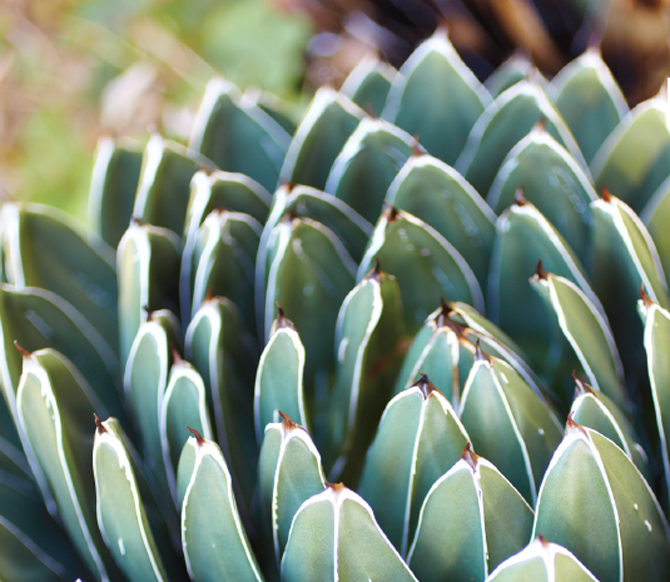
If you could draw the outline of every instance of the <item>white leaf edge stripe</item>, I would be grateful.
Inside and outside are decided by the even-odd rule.
[[[262,234],[263,227],[256,219],[245,213],[229,211],[220,214],[213,212],[209,214],[198,230],[195,239],[192,259],[194,258],[200,241],[204,238],[205,244],[198,261],[192,297],[191,318],[196,313],[207,293],[207,287],[213,266],[217,257],[216,252],[218,245],[222,242],[234,249],[238,264],[246,271],[240,260],[241,256],[247,258],[251,266],[248,274],[251,278],[251,283],[255,282],[255,268],[256,256],[251,257],[245,256],[243,248],[231,234],[229,226],[232,221],[247,225],[258,237],[259,241]]]
[[[413,581],[418,581],[396,549],[389,541],[387,537],[376,521],[374,513],[368,503],[354,491],[345,487],[336,492],[332,487],[327,487],[324,491],[311,497],[303,502],[296,514],[291,525],[287,542],[288,547],[299,516],[307,507],[320,503],[330,503],[333,509],[334,518],[333,547],[333,582],[339,582],[339,565],[338,561],[339,545],[339,530],[340,512],[345,501],[349,500],[362,507],[369,516],[378,534],[397,558],[398,562],[411,577]],[[283,580],[286,552],[281,563],[280,571]]]
[[[568,279],[550,273],[547,279],[540,279],[537,283],[548,288],[551,302],[558,318],[560,327],[578,357],[594,388],[599,392],[603,392],[593,371],[577,340],[567,324],[565,313],[557,293],[557,283],[564,285],[579,297],[595,318],[609,349],[612,364],[614,364],[614,370],[620,381],[623,381],[623,368],[610,327],[607,321],[589,300],[588,296],[576,285]]]
[[[191,294],[190,289],[190,280],[192,268],[192,258],[194,251],[198,229],[205,217],[204,213],[211,199],[212,186],[219,181],[236,182],[245,186],[254,193],[257,199],[265,204],[268,208],[268,214],[273,203],[273,198],[262,186],[246,175],[238,173],[215,171],[210,174],[200,169],[194,175],[191,181],[191,189],[185,223],[183,256],[180,267],[180,277],[179,284],[180,298],[182,302],[182,317],[184,322],[189,321],[191,317],[183,317],[190,315]],[[188,311],[185,306],[189,306]]]
[[[428,154],[423,154],[418,156],[414,155],[410,157],[400,170],[389,187],[386,198],[386,202],[393,204],[398,191],[402,186],[405,180],[415,171],[419,171],[426,167],[432,167],[441,172],[450,179],[457,183],[468,195],[470,199],[485,218],[489,220],[494,227],[497,217],[491,206],[486,203],[482,197],[466,179],[452,167]]]
[[[597,208],[610,217],[614,227],[619,234],[632,261],[645,287],[646,291],[652,300],[666,308],[670,307],[667,294],[668,290],[664,272],[654,243],[647,229],[637,215],[623,202],[612,195],[609,202],[602,199],[597,200],[592,203],[593,207]],[[655,271],[654,275],[662,291],[666,294],[659,296],[647,273],[644,269],[622,217],[623,212],[633,223],[646,244],[646,249],[649,253]]]
[[[617,533],[618,554],[617,558],[619,566],[620,582],[623,582],[623,549],[619,514],[610,482],[599,452],[592,441],[588,427],[576,426],[566,430],[566,434],[554,453],[542,480],[535,505],[536,511],[532,534],[533,539],[540,533],[536,531],[538,517],[540,512],[545,485],[549,478],[551,473],[558,464],[561,458],[574,443],[581,440],[586,444],[593,459],[597,466],[608,495]],[[641,480],[646,484],[645,480],[631,461],[631,464],[639,474]],[[618,446],[604,436],[602,438],[607,440],[620,451]],[[647,484],[647,490],[655,501],[655,497]]]
[[[449,39],[446,31],[438,29],[433,35],[418,46],[401,67],[391,86],[388,99],[381,116],[384,119],[392,121],[397,117],[408,80],[411,75],[424,59],[434,52],[444,58],[448,65],[477,95],[484,109],[493,101],[488,91],[471,70],[462,60]]]
[[[324,189],[326,193],[334,194],[343,175],[347,172],[350,165],[356,159],[356,155],[372,145],[367,141],[378,135],[386,134],[403,142],[408,148],[412,148],[414,140],[408,133],[385,120],[376,118],[364,117],[344,145],[334,162],[329,173]]]
[[[177,504],[177,481],[170,454],[170,444],[167,431],[167,416],[172,397],[180,380],[186,378],[197,395],[199,419],[202,427],[203,437],[207,440],[212,440],[213,435],[206,403],[206,392],[203,379],[193,366],[186,361],[174,363],[170,371],[166,390],[159,411],[159,423],[160,437],[164,463],[167,473],[168,482],[173,498]]]
[[[362,120],[366,113],[343,94],[336,91],[330,87],[326,86],[318,89],[315,94],[312,101],[299,125],[289,146],[280,173],[280,178],[290,182],[298,158],[302,150],[304,142],[312,131],[316,123],[330,106],[336,105],[352,116]]]
[[[581,187],[588,196],[589,200],[579,200],[585,209],[579,215],[591,215],[587,204],[598,199],[597,193],[584,170],[564,146],[559,143],[546,129],[536,127],[511,149],[503,161],[490,189],[486,199],[491,208],[495,208],[502,193],[502,189],[511,174],[518,166],[517,159],[524,151],[534,146],[543,146],[548,148],[560,158],[572,172]],[[574,207],[574,202],[570,200]]]
[[[658,395],[658,387],[655,375],[651,372],[654,367],[654,360],[656,357],[656,350],[653,342],[654,336],[654,330],[657,326],[654,320],[657,317],[665,317],[670,325],[670,313],[656,304],[647,307],[640,299],[640,309],[645,313],[646,319],[644,329],[644,345],[647,357],[652,397],[655,411],[656,422],[659,433],[659,437],[666,483],[670,480],[670,460],[668,448],[668,435],[665,434],[662,411]]]
[[[403,397],[408,397],[418,393],[421,398],[421,410],[417,430],[414,436],[414,441],[405,509],[405,514],[403,524],[403,534],[401,546],[401,555],[406,556],[408,551],[410,518],[414,491],[414,485],[416,480],[417,474],[418,453],[423,437],[423,431],[429,402],[431,397],[435,397],[440,405],[445,416],[454,422],[461,433],[466,442],[471,442],[467,434],[454,409],[441,392],[437,391],[430,393],[428,397],[424,397],[422,392],[418,387],[408,389],[394,398],[393,401],[398,401]],[[423,503],[424,500],[419,500]]]
[[[89,206],[88,217],[89,223],[93,232],[98,233],[102,232],[102,207],[104,188],[110,163],[116,148],[116,144],[114,139],[108,136],[101,136],[97,144],[94,159],[89,197]]]
[[[278,566],[281,562],[281,550],[278,537],[279,530],[278,515],[279,510],[278,503],[278,493],[279,477],[281,470],[284,457],[291,440],[296,439],[301,440],[314,457],[316,463],[323,487],[326,487],[326,479],[322,467],[320,454],[306,430],[300,426],[296,426],[287,430],[283,422],[266,425],[265,432],[273,429],[279,430],[281,438],[279,453],[277,460],[273,482],[271,516],[272,514],[272,528],[275,556]]]
[[[306,356],[304,347],[296,330],[289,327],[283,327],[277,329],[271,336],[262,353],[257,368],[254,389],[254,421],[257,440],[260,443],[266,427],[261,427],[261,402],[263,395],[263,384],[262,379],[267,358],[275,343],[281,335],[287,335],[298,357],[298,373],[296,389],[300,418],[291,420],[296,421],[298,425],[306,426],[306,414],[304,400],[304,394],[302,389],[304,369]]]
[[[196,452],[195,464],[184,497],[181,514],[182,547],[189,576],[194,579],[192,567],[187,547],[186,514],[189,498],[197,478],[198,470],[205,456],[209,456],[220,468],[224,476],[228,500],[236,529],[243,546],[246,558],[253,571],[258,582],[262,582],[263,578],[258,570],[255,560],[250,551],[244,530],[242,526],[233,493],[232,479],[226,463],[220,450],[213,442],[209,441],[199,444],[192,435],[187,441]]]
[[[459,417],[461,417],[466,406],[473,382],[478,373],[480,368],[484,367],[486,371],[490,376],[497,391],[517,440],[518,445],[523,458],[529,485],[533,506],[536,506],[537,498],[537,491],[531,461],[526,445],[508,401],[505,392],[500,383],[499,377],[495,372],[493,364],[490,364],[486,359],[475,361],[471,369],[463,391],[463,395],[459,411]],[[492,356],[488,358],[495,360]]]
[[[431,226],[412,215],[397,208],[398,219],[404,220],[413,226],[427,232],[429,236],[433,237],[455,264],[463,277],[471,295],[474,308],[480,312],[484,312],[484,300],[481,288],[471,268],[459,252],[437,231]],[[370,240],[368,248],[358,269],[357,280],[362,280],[373,265],[376,256],[386,240],[386,231],[389,224],[387,215],[383,214],[377,224]]]
[[[578,75],[590,72],[594,73],[600,83],[607,92],[621,119],[623,119],[629,111],[625,98],[611,71],[602,58],[601,48],[593,46],[588,48],[578,57],[569,63],[558,73],[547,87],[546,92],[552,101],[556,101],[567,85]]]
[[[340,90],[341,93],[352,99],[355,94],[360,88],[363,82],[367,80],[369,76],[376,74],[380,75],[390,83],[392,83],[398,72],[390,65],[381,61],[377,58],[370,55],[366,54],[346,78]]]
[[[464,175],[477,153],[482,138],[491,120],[511,101],[516,97],[523,96],[534,98],[543,114],[557,129],[568,150],[577,163],[581,166],[586,176],[590,175],[589,168],[572,135],[557,111],[542,89],[536,82],[528,80],[522,80],[509,88],[499,95],[485,110],[475,124],[468,138],[465,148],[454,164],[454,168]]]
[[[546,582],[560,582],[556,576],[556,557],[561,556],[570,559],[582,572],[587,578],[593,582],[598,582],[591,572],[568,550],[559,544],[543,541],[538,537],[527,545],[524,549],[505,560],[497,566],[487,579],[487,582],[495,582],[496,577],[501,574],[508,568],[536,559],[541,559],[547,575]]]
[[[63,438],[63,431],[58,403],[53,393],[48,375],[34,357],[28,357],[23,360],[24,367],[17,393],[17,416],[23,433],[26,437],[25,441],[28,445],[31,457],[38,461],[27,437],[26,423],[21,396],[25,389],[25,377],[29,373],[37,377],[41,386],[41,395],[45,399],[47,408],[51,408],[53,412],[52,418],[55,430],[56,445],[58,453],[58,459],[73,508],[82,534],[90,555],[103,582],[109,582],[109,577],[106,568],[91,536],[88,525],[85,520],[78,495],[71,477],[68,465],[68,457],[64,449]]]

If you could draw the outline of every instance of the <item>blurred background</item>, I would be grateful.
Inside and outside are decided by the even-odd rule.
[[[244,89],[254,87],[277,95],[296,122],[315,88],[327,82],[337,87],[361,57],[370,52],[399,67],[419,42],[431,34],[437,26],[445,26],[462,57],[482,80],[517,50],[525,51],[548,78],[591,44],[597,43],[632,106],[656,93],[670,72],[670,0],[0,0],[0,198],[38,201],[57,206],[84,220],[94,148],[100,134],[127,135],[145,140],[149,126],[184,144],[208,79],[218,73]]]

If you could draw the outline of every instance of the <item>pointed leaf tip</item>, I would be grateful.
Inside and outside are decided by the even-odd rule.
[[[173,360],[175,364],[182,364],[184,360],[176,347],[176,346],[170,342],[169,347]]]
[[[480,361],[486,361],[490,366],[492,363],[491,357],[483,352],[480,345],[480,341],[478,338],[475,347],[475,362]]]
[[[549,546],[550,542],[547,540],[543,534],[544,533],[539,533],[538,535],[538,539],[540,542],[545,548]]]
[[[547,120],[546,116],[542,115],[538,121],[536,123],[533,128],[534,130],[545,131],[546,131]]]
[[[515,195],[515,202],[518,207],[524,206],[528,203],[524,196],[524,192],[523,187],[521,187],[516,190]]]
[[[588,433],[584,427],[573,420],[574,413],[570,413],[570,414],[566,423],[566,433],[570,431],[577,430],[581,432],[588,437]]]
[[[346,487],[342,482],[336,483],[330,483],[326,482],[325,485],[326,488],[332,489],[335,493],[339,493],[343,491]]]
[[[198,446],[201,446],[205,444],[205,440],[202,436],[197,430],[187,426],[186,428],[189,430],[196,439]]]
[[[412,157],[419,157],[425,155],[426,153],[419,143],[419,137],[420,136],[417,135],[413,136],[414,141],[412,145]]]
[[[460,459],[464,460],[471,468],[473,472],[476,472],[478,467],[479,456],[475,454],[473,450],[470,442],[467,442],[463,451],[461,455]]]
[[[439,392],[438,388],[429,380],[428,375],[420,370],[418,370],[420,377],[418,381],[412,386],[420,389],[425,399],[426,399],[434,392]]]
[[[286,432],[300,427],[301,426],[291,420],[289,416],[284,413],[280,410],[277,410],[278,413],[282,419],[282,424]]]
[[[107,432],[107,430],[102,423],[96,413],[93,413],[95,423],[99,434],[103,434]]]
[[[22,356],[22,357],[26,358],[31,356],[31,352],[28,351],[23,348],[18,342],[19,341],[14,340],[14,345],[17,350]]]
[[[536,268],[536,272],[534,273],[534,277],[539,280],[545,280],[548,278],[548,274],[549,274],[543,267],[542,259],[538,259],[537,267]]]
[[[608,203],[611,202],[612,197],[610,192],[606,185],[603,184],[602,189],[602,195],[601,197],[603,201]]]
[[[398,219],[400,213],[398,209],[394,206],[389,204],[387,209],[386,212],[387,216],[387,220],[389,223],[393,222]]]
[[[640,297],[646,307],[650,307],[654,305],[655,303],[645,292],[645,290],[644,281],[641,285],[640,293]]]
[[[576,385],[575,394],[575,398],[582,394],[595,394],[595,390],[588,384],[580,380],[577,376],[575,370],[573,370],[572,375],[574,381]]]

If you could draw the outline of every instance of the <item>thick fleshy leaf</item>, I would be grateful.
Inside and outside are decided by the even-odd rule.
[[[608,194],[591,205],[595,222],[593,235],[594,247],[593,289],[598,294],[611,325],[629,380],[635,379],[640,372],[639,367],[644,356],[641,353],[643,326],[636,312],[636,306],[642,285],[650,298],[666,309],[670,308],[670,299],[664,274],[655,246],[648,232],[636,214],[621,200]]]
[[[279,422],[279,410],[302,426],[309,427],[304,400],[303,378],[305,363],[305,349],[293,323],[284,316],[282,309],[274,321],[270,338],[261,355],[256,374],[254,397],[254,415],[256,438],[259,445],[263,442],[266,424]]]
[[[327,418],[328,432],[327,443],[320,449],[324,451],[324,462],[331,481],[342,480],[355,486],[363,466],[365,452],[373,439],[376,426],[389,399],[400,362],[398,358],[388,357],[398,352],[404,332],[401,301],[398,285],[394,277],[382,272],[377,265],[347,296],[339,310],[335,338],[337,364],[335,384],[331,392]]]
[[[268,551],[274,558],[273,564],[268,566],[271,571],[278,575],[281,557],[285,548],[293,518],[304,501],[324,490],[325,478],[321,464],[321,457],[307,432],[284,415],[281,422],[268,424],[265,428],[264,437],[259,459],[259,490],[261,522],[267,541]]]
[[[495,566],[522,548],[527,541],[532,528],[533,510],[512,485],[491,462],[474,454],[468,446],[459,461],[432,486],[422,506],[416,535],[408,556],[408,563],[422,582],[440,582],[444,580],[483,580]]]
[[[326,581],[352,582],[362,580],[417,581],[415,577],[381,530],[368,504],[356,493],[340,484],[327,486],[325,491],[313,496],[303,503],[293,521],[284,555],[281,564],[281,581],[301,582]]]
[[[386,102],[389,90],[397,72],[391,65],[382,62],[375,58],[364,57],[348,76],[341,87],[341,93],[345,95],[365,111],[376,116],[380,116]]]
[[[159,431],[162,449],[163,460],[167,474],[167,478],[173,498],[177,500],[176,478],[178,465],[182,450],[187,440],[187,434],[183,427],[191,427],[209,441],[214,437],[207,408],[206,391],[202,377],[191,364],[183,360],[174,358],[167,385],[159,413]]]
[[[212,212],[203,223],[197,232],[193,257],[193,267],[191,271],[194,276],[192,299],[192,316],[197,310],[208,295],[227,297],[237,305],[240,310],[246,328],[254,334],[256,329],[254,298],[255,262],[263,226],[252,217],[246,214],[221,210]]]
[[[114,580],[119,573],[104,544],[97,527],[94,509],[95,490],[91,463],[93,440],[90,428],[94,410],[105,412],[99,400],[70,361],[52,349],[43,349],[30,354],[26,352],[23,361],[23,369],[17,395],[17,412],[21,428],[46,480],[58,508],[59,515],[81,558],[99,580]]]
[[[99,139],[96,152],[89,195],[89,224],[93,232],[108,244],[115,250],[131,219],[142,163],[142,150],[129,141],[119,141],[106,136]]]
[[[119,297],[118,312],[121,362],[124,367],[133,342],[141,324],[147,319],[149,313],[163,309],[177,313],[178,299],[178,283],[181,246],[179,238],[169,230],[133,221],[119,244],[117,255],[117,266]]]
[[[406,556],[416,528],[421,507],[425,498],[433,484],[457,462],[469,438],[451,405],[441,392],[424,375],[415,385],[393,398],[384,411],[375,439],[368,452],[358,492],[370,503],[380,525],[401,555]]]
[[[593,304],[599,306],[598,299],[590,288],[578,259],[560,234],[534,206],[520,199],[500,216],[498,220],[488,291],[487,304],[489,318],[514,340],[528,356],[530,365],[550,379],[554,378],[561,360],[562,346],[555,343],[560,335],[553,325],[541,298],[532,287],[529,278],[536,270],[539,259],[546,270],[575,282],[586,293]]]
[[[345,143],[366,114],[344,95],[328,87],[322,87],[316,93],[302,120],[288,149],[280,177],[290,183],[307,185],[323,190],[332,165]]]
[[[272,197],[261,185],[244,175],[224,172],[215,172],[208,174],[200,170],[193,176],[184,232],[183,251],[180,274],[180,293],[182,321],[186,324],[190,320],[194,271],[193,259],[198,231],[205,219],[212,211],[220,209],[247,214],[263,224],[268,217]]]
[[[595,390],[575,377],[576,387],[576,396],[571,408],[570,417],[576,423],[594,430],[611,440],[624,451],[647,480],[651,482],[651,473],[649,467],[647,454],[639,443],[639,439],[635,433],[635,429],[627,417],[617,405],[605,394]]]
[[[538,485],[556,447],[561,439],[561,428],[554,414],[548,406],[505,361],[485,355],[480,350],[465,385],[460,412],[460,418],[471,439],[474,448],[498,467],[529,503],[534,505]]]
[[[163,451],[159,423],[160,412],[163,406],[163,399],[167,387],[169,371],[173,360],[173,351],[178,349],[178,338],[182,335],[176,318],[170,311],[159,311],[149,314],[149,319],[141,325],[131,348],[124,376],[124,386],[126,401],[130,407],[141,445],[140,449],[147,468],[167,493],[168,484],[165,467],[163,463]]]
[[[435,34],[420,45],[402,66],[391,87],[382,116],[410,134],[415,135],[430,154],[449,164],[453,164],[462,150],[473,126],[491,100],[489,94],[461,59],[448,38],[445,29],[439,29]]]
[[[558,113],[538,84],[530,81],[521,81],[500,95],[486,110],[477,121],[455,166],[482,196],[487,194],[504,159],[517,142],[530,132],[537,122],[544,118],[547,131],[563,146],[564,146],[581,166],[586,169],[586,164],[573,137]]]
[[[621,580],[662,580],[670,575],[670,543],[668,539],[668,526],[655,497],[649,486],[624,452],[607,438],[594,431],[569,421],[565,437],[556,451],[546,472],[539,493],[533,535],[542,532],[546,539],[560,544],[570,551],[602,582],[617,582]]]
[[[634,211],[641,212],[659,186],[670,174],[670,125],[668,121],[668,105],[666,96],[659,95],[638,105],[626,116],[605,141],[590,164],[597,192],[604,186],[611,190],[612,194],[631,206]]]
[[[567,150],[558,143],[542,126],[538,125],[510,151],[502,165],[488,194],[487,201],[496,213],[500,213],[515,202],[517,191],[522,190],[524,198],[533,204],[557,230],[582,260],[586,257],[589,243],[588,239],[593,220],[590,213],[589,204],[598,198],[588,177]]]
[[[116,420],[111,418],[104,422],[98,421],[93,447],[93,473],[95,481],[97,522],[103,538],[116,563],[130,582],[181,580],[183,565],[178,566],[176,558],[165,563],[168,554],[159,552],[159,545],[168,546],[169,542],[161,538],[159,530],[152,530],[143,504],[149,500],[140,493],[137,470],[131,455],[124,442],[125,438]]]
[[[487,577],[486,582],[552,582],[556,581],[583,582],[599,582],[573,554],[561,546],[547,541],[541,534],[521,551],[501,563],[491,575]]]
[[[191,362],[202,376],[206,389],[208,408],[211,412],[218,443],[221,447],[232,471],[234,480],[244,498],[238,497],[241,512],[245,513],[253,493],[256,471],[257,449],[254,432],[253,410],[254,378],[258,356],[254,338],[242,327],[239,311],[233,303],[224,298],[215,297],[204,302],[186,330],[185,349],[186,359]]]
[[[564,354],[563,358],[571,363],[581,366],[590,383],[597,391],[605,393],[623,409],[627,409],[627,401],[623,381],[623,368],[609,323],[598,308],[592,303],[587,295],[574,283],[562,277],[556,276],[540,268],[531,279],[531,285],[543,299],[548,310],[553,316],[558,327],[571,346],[573,354]],[[561,364],[560,369],[566,368],[566,364]]]
[[[190,579],[195,582],[236,581],[262,581],[262,577],[241,522],[235,501],[231,476],[221,451],[214,442],[205,440],[196,432],[194,437],[189,437],[190,446],[196,450],[195,462],[183,502],[181,517],[182,546]]]
[[[338,311],[346,295],[354,285],[355,264],[339,240],[330,229],[310,219],[292,219],[288,216],[273,229],[268,244],[270,255],[274,257],[269,273],[264,313],[265,337],[269,336],[276,313],[276,304],[281,305],[287,317],[293,321],[306,349],[305,394],[308,415],[313,415],[314,406],[322,410],[326,403],[322,400],[316,401],[317,392],[323,399],[326,395],[326,374],[334,367],[334,334]]]
[[[670,349],[670,313],[655,303],[648,301],[641,301],[639,308],[644,317],[644,343],[655,416],[659,438],[664,478],[666,485],[666,494],[670,499],[670,361],[667,357],[668,349]]]
[[[67,214],[50,207],[31,204],[5,203],[2,207],[0,219],[6,276],[9,282],[18,288],[33,287],[45,289],[58,295],[77,308],[116,351],[118,344],[117,303],[117,292],[114,251],[105,243],[93,235],[87,236],[81,226],[76,224]]]
[[[667,277],[670,272],[670,229],[666,228],[670,220],[670,177],[663,182],[652,196],[649,202],[640,214],[640,218],[646,226],[655,244],[667,281]]]
[[[522,81],[532,79],[537,81],[542,76],[539,72],[533,65],[528,55],[521,51],[517,51],[508,59],[499,66],[486,80],[484,84],[492,97],[495,98],[514,85]]]
[[[333,164],[324,189],[346,203],[358,213],[371,223],[376,221],[382,209],[382,204],[388,188],[398,172],[412,153],[414,140],[410,135],[384,120],[365,118],[344,145],[342,150]]]
[[[222,171],[246,174],[269,190],[276,186],[283,161],[290,142],[290,136],[282,127],[247,96],[241,94],[233,84],[220,78],[214,78],[208,83],[204,98],[195,120],[189,146],[216,164]]]
[[[462,301],[473,305],[483,313],[484,306],[482,293],[474,273],[463,258],[449,242],[433,228],[410,214],[391,207],[384,211],[376,227],[358,271],[359,281],[368,273],[378,258],[385,272],[396,277],[400,288],[406,325],[410,333],[416,332],[442,296],[447,300]]]
[[[167,140],[158,134],[154,134],[148,141],[143,157],[142,168],[133,211],[133,216],[154,226],[168,229],[179,235],[183,232],[184,224],[189,197],[191,179],[200,166],[208,165],[208,161],[199,158],[181,145]]]
[[[261,91],[253,87],[248,87],[244,93],[244,97],[249,100],[273,119],[290,136],[294,135],[296,128],[296,118],[300,109],[299,105],[289,103],[270,93]]]
[[[463,256],[474,272],[481,286],[485,286],[495,231],[495,215],[481,197],[459,173],[446,164],[431,156],[419,154],[412,156],[402,168],[390,186],[386,198],[386,202],[419,218],[437,230]]]
[[[547,93],[553,101],[557,109],[572,132],[587,162],[591,161],[601,145],[628,112],[626,101],[614,77],[604,61],[599,47],[590,47],[579,57],[573,60],[558,73],[547,89]]]

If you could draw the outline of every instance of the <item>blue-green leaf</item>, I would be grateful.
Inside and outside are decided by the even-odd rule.
[[[341,93],[345,95],[365,111],[376,116],[380,116],[387,99],[389,90],[394,79],[398,73],[391,65],[384,63],[373,57],[367,57],[363,58],[351,72],[345,80],[341,88]]]

